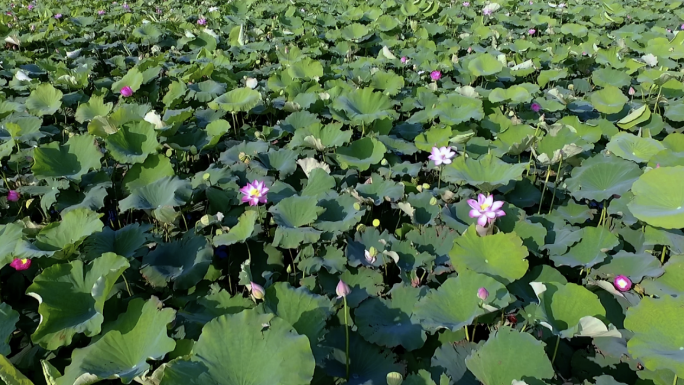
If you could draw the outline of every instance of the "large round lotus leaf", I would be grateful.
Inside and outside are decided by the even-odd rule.
[[[0,268],[12,262],[14,253],[18,242],[22,239],[22,230],[24,227],[18,222],[16,223],[9,223],[5,225],[0,225]]]
[[[564,265],[574,267],[580,266],[588,268],[605,260],[607,252],[619,245],[619,241],[616,235],[611,232],[608,228],[600,227],[586,227],[581,230],[581,241],[569,249],[568,254],[560,255],[551,255],[551,259],[557,265]]]
[[[593,270],[593,274],[606,275],[610,278],[620,275],[624,275],[628,277],[634,282],[638,282],[642,280],[644,276],[653,277],[661,276],[664,272],[660,262],[656,257],[646,252],[636,253],[630,253],[623,250],[611,256],[609,260],[598,268]]]
[[[112,92],[119,94],[122,88],[127,86],[131,88],[133,91],[137,91],[143,83],[144,77],[142,73],[135,67],[130,69],[124,77],[117,82],[113,83],[111,88]]]
[[[447,381],[441,380],[440,385],[446,385],[454,383],[466,385],[467,384],[475,385],[479,383],[473,374],[466,366],[465,359],[475,350],[483,344],[483,342],[477,344],[467,341],[463,341],[465,334],[463,330],[456,333],[449,333],[453,336],[446,341],[442,341],[442,343],[435,351],[433,356],[430,361],[431,366],[431,371],[436,374],[442,373],[441,378]],[[444,343],[448,341],[451,342],[451,338],[457,339],[458,343]],[[445,337],[448,333],[444,333],[439,336]],[[416,385],[428,385],[424,383],[417,383]],[[446,377],[450,377],[451,381]]]
[[[30,95],[26,100],[26,108],[33,114],[37,116],[48,115],[53,115],[61,106],[63,93],[55,88],[50,84],[42,84],[32,91]]]
[[[385,155],[386,151],[385,145],[373,138],[365,137],[355,141],[349,145],[338,149],[336,154],[337,160],[343,169],[352,168],[361,171],[365,171],[372,165],[379,163]]]
[[[141,40],[145,44],[153,44],[157,42],[162,33],[156,26],[150,23],[151,24],[143,24],[139,27],[133,30],[133,36]]]
[[[590,97],[591,103],[597,111],[607,114],[612,114],[620,112],[629,100],[618,87],[608,85],[603,89],[592,93]]]
[[[134,378],[143,376],[151,369],[147,361],[161,359],[175,348],[175,341],[167,335],[167,325],[175,319],[175,310],[168,308],[162,308],[163,304],[159,299],[153,297],[147,301],[139,298],[134,299],[129,303],[127,311],[110,324],[107,332],[84,348],[75,349],[71,356],[71,362],[66,368],[63,376],[56,379],[55,385],[72,385],[87,379],[83,384],[90,384],[104,380],[120,378],[123,383],[130,383]]]
[[[664,115],[667,118],[672,121],[679,122],[684,122],[684,103],[681,99],[667,106]]]
[[[569,23],[564,23],[561,28],[561,33],[575,37],[579,37],[580,38],[585,36],[588,34],[588,30],[585,26],[577,24]]]
[[[312,349],[315,349],[319,341],[327,331],[325,329],[327,319],[333,314],[333,303],[326,297],[312,293],[304,287],[294,288],[287,282],[278,282],[266,290],[266,294],[264,299],[266,307],[271,310],[274,314],[288,322],[300,335],[305,335],[308,339]]]
[[[101,168],[100,158],[102,158],[102,154],[95,144],[95,138],[89,135],[76,135],[68,139],[64,145],[60,145],[58,141],[54,141],[39,147],[34,150],[34,164],[31,170],[36,177],[42,179],[53,177],[64,177],[75,180],[80,180],[81,176],[86,173],[91,169],[97,170]]]
[[[235,315],[224,315],[214,319],[205,326],[199,339],[194,345],[189,357],[176,359],[162,367],[160,385],[198,385],[217,384],[228,385],[261,384],[309,385],[313,377],[315,362],[307,337],[296,333],[288,322],[271,314],[262,314],[257,310],[245,310]]]
[[[592,74],[592,80],[597,86],[604,87],[608,86],[623,87],[630,85],[631,79],[629,75],[623,71],[616,70],[611,68],[600,68],[602,69],[595,70]]]
[[[6,356],[11,353],[11,348],[8,342],[9,342],[10,336],[16,331],[15,326],[19,318],[19,313],[16,311],[9,305],[5,303],[0,303],[0,355]]]
[[[529,267],[526,258],[528,254],[527,248],[522,245],[522,240],[514,233],[499,233],[483,237],[478,235],[474,225],[471,225],[461,237],[457,238],[449,255],[453,265],[459,272],[468,269],[490,276],[506,284],[523,277]]]
[[[522,333],[508,327],[502,327],[489,336],[488,340],[477,350],[472,353],[466,360],[466,366],[477,378],[482,383],[488,385],[510,385],[515,381],[525,378],[544,379],[551,379],[555,373],[550,361],[544,350],[544,344],[527,333]]]
[[[385,180],[378,175],[373,177],[371,183],[358,184],[355,189],[359,196],[372,201],[375,206],[380,205],[384,200],[395,201],[400,200],[404,195],[404,185],[390,180]]]
[[[663,167],[655,169],[643,174],[632,186],[634,198],[627,206],[635,217],[653,226],[669,229],[678,229],[684,227],[684,165],[674,167]]]
[[[340,114],[347,119],[351,120],[352,124],[357,125],[371,125],[374,121],[386,118],[392,119],[397,115],[392,109],[395,103],[392,99],[380,92],[376,92],[371,88],[361,88],[343,94],[334,99],[331,106],[334,111]]]
[[[684,255],[680,254],[681,255],[672,255],[663,267],[664,272],[662,276],[652,280],[645,280],[641,282],[641,284],[646,292],[650,295],[665,296],[666,295],[684,297],[684,282],[681,278],[684,274]]]
[[[104,103],[104,97],[95,95],[89,99],[88,103],[80,104],[75,114],[75,118],[79,123],[83,123],[91,120],[97,116],[104,116],[108,115],[111,111],[113,107],[113,103]]]
[[[604,317],[606,313],[597,295],[582,286],[571,283],[565,283],[549,282],[545,283],[533,282],[531,284],[540,302],[539,315],[543,325],[551,330],[554,334],[559,335],[565,338],[571,338],[578,330],[577,326],[583,317]]]
[[[352,196],[348,194],[343,194],[339,196],[332,196],[326,199],[321,199],[317,205],[326,210],[321,214],[313,225],[316,229],[329,232],[335,232],[346,231],[350,229],[362,219],[365,210],[357,210],[358,201]]]
[[[628,191],[634,182],[640,176],[642,172],[638,165],[633,162],[614,157],[598,154],[584,161],[581,167],[577,167],[572,170],[571,177],[566,180],[566,185],[568,189],[576,199],[588,199],[598,201],[603,201],[615,195],[621,196]]]
[[[283,180],[284,179],[295,171],[297,166],[296,162],[298,155],[295,151],[287,149],[273,150],[273,149],[268,152],[262,153],[257,156],[263,166],[268,169],[279,171],[279,179]]]
[[[256,224],[256,220],[258,215],[256,211],[249,210],[251,211],[245,211],[239,218],[237,224],[231,227],[229,231],[215,236],[213,239],[214,246],[227,246],[238,243],[241,243],[248,239],[252,234]]]
[[[21,371],[19,371],[5,355],[0,355],[0,378],[5,384],[10,385],[34,385],[32,381],[27,378]]]
[[[165,177],[151,183],[133,190],[131,194],[126,198],[119,201],[119,207],[120,211],[125,211],[130,209],[153,210],[168,207],[176,207],[185,203],[190,197],[192,191],[190,182],[176,177]]]
[[[125,124],[115,133],[106,137],[105,142],[107,148],[115,160],[121,163],[127,164],[140,163],[144,162],[147,157],[150,153],[154,152],[159,144],[157,140],[156,132],[153,125],[145,121],[139,121]]]
[[[93,336],[100,333],[102,323],[104,319],[103,312],[104,304],[118,279],[129,264],[126,258],[108,252],[86,266],[80,259],[67,264],[59,264],[49,267],[34,279],[33,283],[27,290],[27,294],[37,299],[40,303],[38,310],[42,320],[31,337],[34,342],[49,350],[54,350],[62,346],[70,345],[75,334],[84,333],[88,336]]]
[[[130,259],[135,253],[139,249],[147,242],[147,233],[153,226],[149,224],[132,223],[117,230],[113,230],[109,227],[105,227],[101,232],[90,235],[84,243],[84,248],[88,259],[94,259],[103,254],[111,252]]]
[[[660,142],[654,139],[639,137],[625,132],[621,132],[611,138],[610,142],[606,146],[607,150],[622,158],[636,162],[647,162],[657,153],[665,149],[665,146]]]
[[[484,191],[489,192],[514,180],[521,180],[523,172],[528,168],[526,163],[510,164],[506,163],[492,154],[488,154],[477,159],[458,157],[451,165],[444,168],[442,174],[442,180],[451,183],[466,183],[475,186]]]
[[[300,60],[294,63],[287,69],[287,73],[294,79],[302,78],[307,79],[317,79],[323,76],[323,67],[319,61],[315,61],[307,57],[305,57]]]
[[[495,74],[500,72],[503,68],[503,64],[496,59],[493,55],[486,53],[487,54],[482,54],[473,59],[468,62],[468,69],[472,75],[477,76],[486,76]]]
[[[277,205],[271,207],[268,211],[272,213],[275,222],[278,226],[275,233],[273,245],[285,248],[297,248],[302,242],[311,243],[318,240],[321,232],[310,227],[304,227],[314,223],[320,214],[325,211],[325,208],[317,206],[318,199],[311,197],[306,197],[292,196],[281,200]]]
[[[152,286],[159,287],[166,287],[169,281],[174,282],[173,289],[178,290],[184,290],[196,285],[205,275],[212,260],[213,250],[204,236],[195,236],[188,232],[182,239],[174,242],[158,244],[156,248],[143,258],[141,273]]]
[[[176,174],[169,158],[160,154],[150,154],[143,163],[134,164],[125,174],[122,182],[124,191],[128,193],[139,188],[157,181],[165,177],[170,177]]]
[[[679,378],[684,378],[684,333],[680,332],[679,327],[684,316],[684,296],[673,297],[666,295],[658,299],[644,296],[637,306],[630,307],[627,311],[624,323],[625,328],[635,334],[628,342],[628,349],[630,354],[644,364],[647,369],[654,371],[662,369],[672,370]]]
[[[392,72],[379,71],[374,74],[370,85],[374,88],[377,89],[383,90],[386,95],[393,96],[400,92],[403,88],[405,83],[403,77]]]
[[[101,231],[103,227],[103,222],[99,219],[102,215],[85,208],[81,208],[64,213],[60,222],[54,222],[46,226],[36,235],[34,246],[38,249],[52,253],[62,250],[66,256],[74,252],[84,239],[94,233]],[[52,257],[58,257],[54,253]]]
[[[370,31],[365,25],[357,23],[352,24],[348,25],[342,30],[342,36],[347,40],[351,40],[353,41],[361,39],[368,35]]]
[[[435,290],[430,291],[426,296],[419,300],[414,309],[414,318],[420,321],[420,324],[428,330],[433,331],[445,328],[454,332],[472,323],[476,317],[505,308],[509,304],[514,300],[502,283],[490,277],[467,270],[457,268],[461,272],[456,278],[449,278]],[[478,296],[478,289],[483,287],[490,293],[484,302]]]
[[[425,293],[427,287],[414,288],[405,284],[396,284],[390,292],[391,299],[386,299],[374,297],[363,302],[355,311],[355,322],[361,335],[370,342],[387,347],[401,346],[407,350],[414,350],[422,347],[426,340],[426,335],[419,321],[410,319],[416,303]]]
[[[650,109],[648,105],[644,105],[631,112],[626,116],[617,122],[618,126],[623,129],[630,129],[634,127],[639,124],[646,122],[650,120],[652,115]]]
[[[207,80],[202,82],[192,84],[187,87],[188,93],[188,98],[192,98],[200,102],[208,102],[211,100],[224,93],[226,89],[226,85],[212,80]],[[185,90],[184,88],[179,87],[175,90],[175,95],[173,94],[169,96],[168,92],[166,96],[172,97],[179,97],[183,95]],[[169,92],[171,92],[170,88]]]
[[[213,109],[221,109],[232,113],[241,112],[246,112],[257,106],[261,100],[261,94],[257,91],[247,88],[236,88],[218,97],[208,104],[209,107]]]

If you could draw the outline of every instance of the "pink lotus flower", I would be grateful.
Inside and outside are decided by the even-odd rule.
[[[402,56],[404,57],[400,57],[402,58],[400,59],[402,64],[403,64],[407,63],[407,59],[408,60],[406,56]]]
[[[633,87],[630,87],[628,91],[628,94],[631,96],[635,95],[635,91]]]
[[[682,24],[680,28],[682,30],[684,30],[684,24]]]
[[[254,282],[250,282],[250,289],[252,296],[256,299],[263,299],[265,295],[265,291],[263,287],[260,285]]]
[[[534,29],[529,29],[528,32],[529,35],[534,35],[536,32],[536,30]]]
[[[623,275],[619,275],[615,277],[614,282],[613,282],[615,287],[618,291],[625,292],[630,290],[632,286],[632,284],[631,280],[627,277]]]
[[[472,51],[472,47],[469,47],[467,50],[468,53],[471,53]]]
[[[340,280],[336,288],[336,293],[339,299],[340,298],[345,297],[351,293],[351,290],[349,286],[341,280]]]
[[[9,190],[7,197],[8,201],[10,201],[15,202],[19,200],[20,196],[20,194],[15,190]]]
[[[27,8],[30,12],[34,7],[34,6],[33,4],[29,4]]]
[[[477,294],[478,298],[479,298],[483,301],[484,301],[488,298],[489,294],[488,290],[486,288],[482,287],[478,289]]]
[[[99,14],[100,16],[105,14],[105,11],[103,10],[99,10],[98,12],[98,16]]]
[[[23,258],[22,259],[16,258],[10,264],[11,267],[18,271],[21,271],[29,269],[31,265],[31,259]]]
[[[249,203],[250,206],[255,206],[261,203],[266,203],[267,199],[266,195],[270,189],[265,186],[263,181],[253,181],[252,183],[248,183],[247,185],[240,189],[240,191],[243,195],[242,200],[243,203]]]
[[[157,14],[161,14],[162,12],[161,8],[156,8],[156,12]]]
[[[457,154],[451,150],[451,147],[433,147],[431,153],[431,154],[428,158],[434,162],[436,166],[440,166],[442,164],[451,164],[451,159]]]
[[[484,8],[486,9],[483,9],[483,15],[488,16],[492,14],[492,10],[488,8]]]
[[[462,5],[465,7],[469,7],[470,5],[470,3],[466,1],[467,2],[463,2]]]
[[[470,210],[469,215],[472,219],[478,217],[477,224],[484,227],[489,223],[492,223],[497,217],[506,216],[505,212],[501,208],[505,202],[501,201],[494,201],[492,195],[486,196],[483,194],[478,194],[478,200],[470,199],[467,202],[472,209]]]
[[[204,17],[197,19],[197,24],[202,26],[206,25],[207,21],[206,18],[202,18]]]
[[[537,103],[532,103],[530,107],[532,111],[537,112],[539,112],[541,109],[541,105]]]
[[[54,16],[55,19],[60,19],[62,16],[62,14],[60,13],[56,14]]]
[[[437,71],[432,71],[430,74],[432,80],[436,81],[440,80],[442,75],[440,71],[436,70]]]
[[[134,92],[130,86],[124,86],[120,91],[122,96],[124,97],[128,97],[132,96]]]
[[[124,10],[128,11],[130,10],[130,6],[126,3],[125,2],[122,6]]]

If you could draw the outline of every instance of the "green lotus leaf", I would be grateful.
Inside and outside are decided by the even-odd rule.
[[[297,128],[292,139],[288,145],[292,149],[300,146],[312,148],[322,151],[330,147],[338,147],[348,143],[351,138],[353,132],[351,130],[343,131],[341,129],[343,125],[340,123],[333,123],[323,126],[319,124],[312,124],[305,127]]]
[[[606,312],[597,295],[582,286],[570,283],[545,282],[547,283],[533,282],[531,284],[539,300],[540,305],[538,316],[540,317],[541,323],[555,334],[565,338],[570,338],[579,332],[580,320],[585,317],[605,317]]]
[[[641,285],[647,293],[659,296],[666,296],[668,295],[681,297],[684,293],[684,281],[680,278],[684,272],[684,255],[680,254],[678,255],[672,255],[663,267],[664,272],[662,276],[652,280],[645,280],[641,282]]]
[[[298,153],[292,150],[287,149],[273,150],[273,149],[267,152],[259,154],[257,157],[266,168],[278,171],[279,173],[279,179],[284,179],[296,170],[296,161],[298,157]]]
[[[281,200],[278,204],[272,206],[269,210],[272,214],[275,222],[278,226],[275,233],[273,243],[274,247],[279,245],[284,248],[295,248],[302,243],[311,243],[318,240],[321,232],[310,227],[303,227],[313,224],[321,213],[326,210],[322,207],[317,206],[318,200],[313,197],[306,197],[292,196]]]
[[[379,72],[374,73],[371,82],[370,86],[376,89],[383,90],[385,94],[390,96],[394,96],[400,92],[403,88],[405,84],[403,77],[392,72],[377,71]]]
[[[522,173],[526,170],[527,164],[522,163],[516,164],[507,164],[492,154],[488,154],[477,159],[462,157],[455,159],[451,165],[444,168],[442,174],[442,180],[451,183],[466,183],[475,186],[484,191],[490,192],[513,181],[522,179]]]
[[[317,79],[323,76],[323,67],[319,61],[312,60],[311,58],[305,57],[292,64],[287,68],[287,72],[289,76],[293,79]]]
[[[168,157],[160,154],[150,154],[143,163],[136,163],[125,173],[123,180],[123,190],[129,193],[139,188],[150,184],[166,177],[171,177],[175,175],[175,172]]]
[[[22,231],[24,227],[19,223],[9,223],[5,225],[0,225],[0,268],[12,262],[15,249],[18,243],[22,238]]]
[[[349,366],[350,380],[345,384],[352,385],[375,384],[387,384],[387,374],[394,372],[403,372],[404,368],[398,361],[398,357],[391,351],[383,349],[374,344],[367,342],[357,333],[350,331],[349,336]],[[325,343],[332,352],[324,363],[326,372],[332,376],[344,378],[346,373],[345,334],[343,328],[337,328],[327,334]]]
[[[485,115],[483,109],[482,100],[472,97],[463,96],[459,94],[451,94],[446,99],[445,103],[442,103],[433,108],[430,114],[433,118],[438,117],[442,123],[450,125],[457,125],[468,121],[472,119],[477,121],[483,119]],[[472,134],[467,132],[460,137],[456,137],[457,142],[462,142],[467,140]],[[452,138],[451,142],[455,142]],[[411,122],[412,117],[408,122]]]
[[[203,103],[208,102],[212,100],[226,92],[226,85],[212,80],[208,80],[201,82],[192,84],[187,87],[188,91],[187,98],[191,98]],[[182,87],[178,89],[174,90],[176,94],[169,97],[181,94]],[[171,87],[168,91],[171,92]]]
[[[352,125],[358,126],[363,125],[363,126],[370,125],[375,121],[385,118],[394,119],[397,115],[393,108],[395,102],[381,92],[376,92],[371,88],[364,88],[344,93],[334,99],[331,106],[334,117],[341,121],[350,120]]]
[[[167,108],[171,108],[180,102],[182,97],[184,97],[187,91],[187,86],[181,81],[175,81],[170,84],[167,92],[164,96],[162,100],[164,104]]]
[[[421,348],[426,340],[425,332],[419,323],[411,318],[415,303],[425,294],[426,288],[414,288],[405,284],[395,284],[390,293],[392,299],[371,298],[361,304],[355,311],[355,321],[358,326],[358,332],[368,341],[383,346],[392,348],[400,345],[409,351]]]
[[[8,358],[4,355],[0,355],[0,380],[9,385],[34,385],[32,381],[31,381],[16,368]]]
[[[219,159],[223,164],[230,165],[239,162],[244,162],[240,159],[242,156],[252,158],[261,153],[267,152],[269,147],[268,143],[260,141],[253,141],[251,142],[231,142],[227,143],[228,149],[222,153]]]
[[[322,196],[327,194],[336,187],[336,180],[322,168],[315,168],[309,172],[308,178],[308,182],[301,192],[301,196],[310,196],[319,198]]]
[[[665,117],[672,121],[679,122],[684,122],[684,103],[681,99],[672,103],[667,106],[664,115]]]
[[[532,96],[528,90],[524,87],[516,85],[506,89],[498,88],[494,89],[490,93],[488,98],[490,102],[497,103],[505,101],[509,101],[513,103],[521,103],[528,102],[532,100]]]
[[[525,258],[529,255],[527,248],[522,245],[522,241],[516,234],[499,233],[480,238],[475,229],[475,225],[471,225],[461,237],[457,238],[452,249],[449,253],[451,261],[458,271],[467,269],[490,276],[501,282],[509,283],[524,276],[528,268],[528,262]]]
[[[493,55],[486,53],[480,55],[473,59],[469,61],[467,66],[470,73],[476,77],[493,75],[501,72],[503,68],[503,64],[496,59]]]
[[[208,104],[209,107],[215,110],[219,109],[233,113],[240,112],[247,112],[258,105],[262,99],[261,94],[257,91],[247,88],[236,88],[218,97]]]
[[[561,33],[575,37],[575,36],[580,38],[585,37],[588,33],[588,28],[582,25],[571,23],[564,23],[560,29]]]
[[[653,226],[669,229],[678,229],[684,227],[684,186],[681,178],[684,174],[684,165],[674,167],[663,167],[655,169],[643,174],[631,187],[635,198],[628,204],[628,208],[635,217]]]
[[[598,91],[593,92],[590,97],[591,104],[598,111],[605,114],[614,114],[620,112],[629,100],[622,92],[619,88],[609,85]]]
[[[673,332],[673,328],[684,316],[684,297],[680,296],[676,297],[666,295],[658,299],[645,296],[638,304],[627,309],[624,327],[635,334],[629,341],[627,345],[630,355],[642,362],[645,368],[653,371],[663,369],[672,370],[678,377],[684,377],[684,363],[681,359],[684,343],[684,334]]]
[[[440,212],[439,206],[434,201],[434,197],[431,192],[425,191],[418,194],[413,193],[409,195],[407,201],[409,209],[405,210],[415,224],[422,226],[432,224],[434,220]]]
[[[319,230],[330,232],[335,232],[346,231],[350,229],[360,221],[366,210],[357,210],[355,205],[358,205],[357,200],[349,194],[343,194],[339,196],[332,196],[326,199],[322,199],[318,202],[318,206],[323,208],[325,211],[319,215],[316,221],[312,226]]]
[[[67,257],[76,251],[78,247],[86,238],[92,234],[102,230],[103,224],[100,219],[102,215],[94,212],[88,209],[76,209],[64,213],[60,222],[54,222],[42,228],[36,236],[34,245],[38,249],[46,252],[56,258],[61,257]]]
[[[462,272],[455,278],[448,278],[439,288],[431,291],[417,302],[413,311],[415,319],[419,320],[421,325],[432,332],[444,328],[455,332],[471,324],[476,317],[503,309],[513,301],[505,286],[493,278],[467,270],[459,270]],[[478,290],[483,287],[490,293],[487,299],[483,301],[477,296]]]
[[[159,144],[157,138],[154,126],[146,121],[139,121],[125,124],[115,133],[106,137],[105,141],[107,148],[115,160],[121,163],[143,163],[150,153],[154,152]]]
[[[641,169],[633,162],[613,157],[598,154],[584,161],[581,167],[576,167],[572,170],[571,177],[566,180],[567,187],[575,199],[589,199],[597,201],[607,200],[614,195],[623,195],[629,190],[642,173]]]
[[[645,252],[637,253],[630,253],[623,250],[609,257],[605,264],[594,270],[593,273],[599,275],[606,275],[611,278],[620,275],[624,275],[628,277],[634,282],[640,282],[645,276],[652,277],[658,277],[664,274],[664,270],[659,261],[656,257]]]
[[[351,143],[350,145],[339,148],[336,153],[337,160],[342,168],[343,169],[349,169],[347,168],[357,169],[360,171],[365,171],[372,165],[379,163],[383,158],[386,152],[386,147],[376,139],[368,137],[364,137]]]
[[[325,328],[327,319],[333,314],[333,303],[326,297],[312,293],[304,287],[294,288],[287,282],[279,282],[267,288],[264,300],[265,306],[269,309],[276,315],[289,323],[300,335],[304,335],[308,338],[311,349],[315,351],[318,344],[326,332]]]
[[[561,206],[557,208],[556,212],[562,216],[566,221],[572,224],[581,224],[594,217],[591,209],[588,206],[575,203],[574,200],[569,200],[566,205]]]
[[[546,70],[540,71],[537,81],[540,87],[544,87],[550,82],[554,82],[566,78],[568,75],[568,71],[565,69],[555,69],[551,70]]]
[[[122,88],[127,86],[131,88],[134,92],[140,89],[141,85],[143,84],[144,78],[142,74],[137,67],[134,67],[129,70],[123,78],[118,81],[113,83],[111,87],[113,93],[120,94]]]
[[[98,116],[104,116],[108,115],[111,111],[113,107],[113,103],[104,103],[104,98],[101,96],[94,95],[89,99],[88,103],[79,105],[75,115],[75,119],[80,123],[85,123],[83,122],[89,121]]]
[[[544,350],[544,343],[535,339],[531,334],[523,333],[505,326],[498,329],[494,334],[490,334],[489,339],[478,349],[473,352],[466,360],[466,367],[483,383],[489,385],[510,385],[522,378],[549,379],[555,375],[554,370]],[[511,355],[510,352],[517,352]]]
[[[141,40],[145,44],[153,44],[157,42],[162,35],[162,33],[154,24],[148,23],[150,24],[143,24],[139,27],[133,30],[133,36]]]
[[[104,182],[99,184],[89,186],[81,191],[68,190],[60,193],[59,198],[55,206],[55,208],[63,213],[80,208],[87,208],[91,210],[96,211],[104,207],[104,201],[107,196],[107,189],[112,187],[112,182]]]
[[[156,287],[166,287],[169,282],[173,282],[174,290],[185,290],[197,284],[205,275],[212,260],[213,251],[208,241],[204,237],[196,236],[189,232],[181,239],[173,242],[158,244],[156,248],[143,258],[141,273],[148,283]]]
[[[561,256],[552,254],[551,259],[558,265],[564,265],[573,267],[580,266],[588,268],[606,259],[606,252],[616,247],[619,243],[617,236],[604,227],[587,227],[581,230],[581,241],[574,246],[570,248],[567,254]]]
[[[406,379],[401,383],[404,385],[437,385],[431,376],[430,372],[424,369],[420,369],[417,373],[412,374],[406,377]],[[449,377],[445,374],[441,374],[439,385],[448,385],[450,382]]]
[[[618,126],[623,129],[630,129],[634,127],[639,124],[649,121],[651,118],[651,113],[650,108],[646,105],[644,105],[636,109],[616,123],[618,124]]]
[[[84,333],[88,336],[93,336],[100,333],[104,317],[103,313],[104,305],[117,280],[130,265],[125,258],[112,253],[106,253],[85,266],[83,262],[78,260],[65,264],[59,264],[49,267],[34,279],[33,283],[27,290],[27,294],[37,299],[40,304],[37,310],[41,316],[40,324],[31,337],[33,342],[39,344],[46,349],[51,350],[70,345],[74,336],[78,333]]]
[[[133,190],[127,198],[119,201],[119,210],[123,212],[130,209],[151,210],[161,209],[165,207],[175,207],[183,205],[190,197],[192,191],[190,182],[176,177],[165,177]]]
[[[372,178],[371,183],[358,184],[355,189],[359,196],[373,202],[373,204],[377,206],[381,204],[386,200],[391,201],[399,201],[404,195],[404,184],[396,183],[391,180],[385,180],[378,175]]]
[[[593,71],[592,76],[592,80],[595,85],[602,87],[613,86],[619,88],[625,87],[630,85],[631,79],[629,75],[623,71],[617,70],[610,68],[602,68],[597,70]]]
[[[460,331],[456,333],[442,333],[443,337],[449,335],[448,342],[452,339],[462,339],[457,343],[442,343],[435,351],[430,363],[431,367],[430,369],[433,374],[441,373],[440,381],[440,385],[456,383],[461,384],[476,384],[478,381],[466,366],[465,359],[480,345],[467,341],[463,344],[464,332]]]
[[[654,139],[639,137],[629,133],[621,132],[611,138],[610,142],[606,146],[607,150],[622,158],[636,162],[647,162],[657,153],[665,149],[665,146],[660,142]]]
[[[136,376],[141,378],[150,370],[150,364],[146,361],[162,359],[165,355],[173,350],[176,344],[167,334],[167,325],[175,319],[175,311],[169,308],[162,308],[163,304],[155,296],[147,301],[137,298],[128,303],[127,311],[123,313],[109,326],[107,331],[98,339],[93,340],[87,347],[73,350],[71,357],[71,362],[66,368],[63,376],[56,379],[55,385],[72,385],[81,381],[85,384],[92,383],[108,379],[117,379],[126,384],[130,383]]]
[[[50,143],[39,147],[34,150],[34,164],[31,170],[37,178],[42,179],[57,177],[65,177],[74,180],[79,181],[83,175],[91,169],[98,170],[101,168],[100,159],[102,158],[102,154],[96,146],[94,137],[87,135],[75,135],[67,140],[65,144],[61,145],[56,141]]]
[[[262,314],[256,310],[245,310],[238,314],[221,316],[208,323],[204,328],[189,357],[176,359],[161,367],[160,385],[186,385],[215,384],[238,385],[248,383],[262,384],[303,385],[310,384],[314,372],[315,362],[307,337],[296,333],[288,322],[271,314]]]
[[[342,31],[342,35],[341,36],[347,40],[353,41],[357,41],[361,40],[368,35],[370,31],[365,25],[357,23],[347,25]]]
[[[44,119],[27,115],[11,115],[0,123],[0,129],[3,129],[7,131],[12,139],[24,143],[33,141],[37,141],[46,136],[45,132],[41,131],[41,127]],[[3,136],[1,130],[0,132],[0,137]]]
[[[255,227],[257,216],[257,212],[249,210],[251,211],[246,211],[239,217],[237,225],[233,226],[228,232],[218,235],[213,238],[213,242],[214,246],[226,246],[246,241],[252,234]]]
[[[62,92],[55,88],[50,84],[42,84],[32,91],[30,95],[26,100],[25,104],[27,109],[33,114],[37,116],[52,115],[61,107],[63,94]]]
[[[11,348],[9,344],[10,336],[16,331],[15,326],[19,318],[19,313],[16,311],[9,305],[5,303],[0,303],[0,355],[6,356],[11,353]]]
[[[341,272],[345,270],[347,261],[342,251],[334,247],[325,247],[320,256],[316,255],[302,259],[301,257],[297,267],[307,274],[311,274],[317,272],[322,268],[324,268],[329,272],[333,274]]]
[[[101,232],[97,232],[89,236],[84,243],[84,248],[89,259],[94,259],[103,254],[108,253],[113,253],[128,258],[133,257],[137,251],[144,245],[147,240],[147,233],[153,226],[149,224],[142,224],[134,223],[125,226],[117,230],[113,230],[109,227],[105,227]]]

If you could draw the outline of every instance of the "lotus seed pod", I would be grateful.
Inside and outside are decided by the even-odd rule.
[[[397,372],[390,372],[392,373],[388,373],[386,378],[387,380],[387,385],[401,385],[403,382],[403,375]]]
[[[431,186],[427,183],[423,183],[422,185],[423,189],[429,189],[430,187]]]
[[[361,210],[361,207],[359,203],[357,202],[356,201],[353,205],[354,209],[358,211],[359,210]]]
[[[364,224],[359,224],[356,229],[358,232],[362,232],[365,231],[366,227]]]
[[[432,206],[436,205],[437,203],[437,199],[434,197],[433,196],[430,200],[429,204]]]
[[[373,226],[376,227],[380,226],[380,221],[378,219],[374,219],[372,223]]]

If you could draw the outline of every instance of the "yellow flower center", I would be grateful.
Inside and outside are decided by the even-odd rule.
[[[260,194],[259,190],[253,187],[249,192],[250,197],[259,197],[260,195]]]
[[[485,210],[489,208],[491,205],[487,203],[485,203],[481,205],[480,204],[481,210]]]
[[[27,258],[23,258],[22,260],[21,258],[21,263],[24,264],[26,264],[28,260]]]

